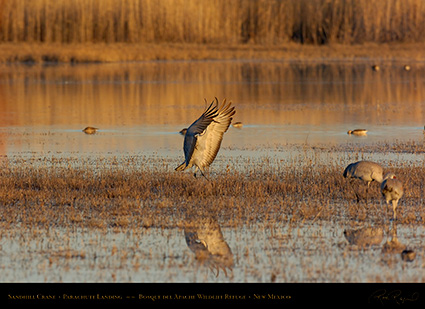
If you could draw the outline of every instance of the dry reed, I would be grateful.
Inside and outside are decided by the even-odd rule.
[[[425,4],[419,0],[360,1],[338,0],[283,0],[221,1],[143,0],[115,1],[111,0],[33,1],[27,0],[0,0],[0,61],[63,61],[76,62],[99,61],[126,61],[164,59],[175,59],[284,58],[305,56],[340,58],[345,55],[359,57],[371,53],[379,55],[388,52],[406,55],[402,47],[393,48],[369,45],[380,43],[393,43],[409,45],[409,49],[414,49],[408,55],[423,59],[422,44],[424,40]],[[331,49],[312,50],[301,45],[322,46],[332,46]],[[337,47],[338,45],[361,45],[355,49]]]
[[[109,228],[144,228],[153,227],[163,228],[178,227],[185,218],[194,214],[204,217],[216,216],[225,226],[239,226],[262,222],[271,226],[284,222],[296,224],[321,220],[327,222],[348,222],[352,220],[370,220],[381,223],[385,218],[385,207],[381,206],[382,200],[377,186],[371,186],[372,203],[366,208],[356,204],[352,189],[342,176],[343,166],[310,166],[300,167],[296,164],[282,168],[262,167],[245,173],[229,170],[212,176],[212,182],[195,178],[189,173],[177,173],[162,169],[146,169],[136,170],[132,168],[135,158],[130,158],[119,162],[105,161],[109,168],[95,168],[88,166],[74,166],[65,159],[59,159],[55,167],[38,164],[32,165],[20,160],[15,164],[2,168],[0,184],[3,189],[0,193],[2,228],[7,229],[13,226],[29,226],[50,227],[54,226],[102,229]],[[424,167],[411,165],[392,168],[407,186],[406,193],[400,204],[400,223],[424,223],[425,212],[416,206],[423,203]],[[162,161],[155,165],[160,166]]]
[[[178,42],[183,43],[246,43],[269,44],[295,42],[319,44],[338,43],[348,44],[370,42],[420,42],[424,41],[425,11],[425,2],[418,0],[404,0],[374,1],[360,0],[356,1],[342,0],[256,0],[250,1],[234,0],[228,1],[136,0],[123,1],[105,0],[40,1],[22,0],[4,1],[0,2],[0,41],[5,42],[81,43],[111,43],[115,42],[142,43]]]

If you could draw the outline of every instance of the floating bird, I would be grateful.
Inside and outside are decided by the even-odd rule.
[[[186,134],[187,130],[187,128],[184,128],[180,131],[179,132],[180,134],[184,136]]]
[[[404,70],[406,71],[410,71],[411,68],[410,65],[404,65]]]
[[[87,127],[81,131],[85,132],[83,133],[90,134],[95,134],[97,132],[98,128],[91,127]]]
[[[372,65],[372,70],[375,71],[379,71],[380,69],[381,68],[377,65]]]
[[[347,133],[347,134],[352,135],[358,135],[358,136],[362,135],[366,135],[368,131],[365,129],[355,129],[353,130],[349,130]]]
[[[187,129],[184,140],[184,148],[185,161],[174,170],[181,171],[196,165],[194,176],[196,177],[196,173],[199,168],[200,172],[205,177],[204,170],[209,167],[214,160],[219,150],[222,140],[224,134],[227,130],[232,120],[232,117],[235,113],[234,107],[231,107],[231,102],[227,104],[225,98],[220,106],[217,98],[213,101],[202,115]]]
[[[403,195],[404,191],[403,192],[403,187],[402,182],[395,178],[397,177],[392,173],[388,173],[385,177],[383,182],[381,184],[381,190],[382,194],[386,200],[386,203],[389,205],[390,200],[392,202],[393,210],[393,220],[396,220],[396,209],[398,205],[398,202]]]
[[[243,127],[243,123],[241,122],[235,122],[232,126],[235,128],[239,128],[239,129]]]
[[[359,179],[363,181],[367,184],[366,193],[366,203],[367,201],[367,196],[369,187],[372,182],[375,181],[382,183],[383,179],[383,170],[382,166],[377,163],[369,161],[357,161],[359,162],[352,163],[347,166],[343,173],[344,178],[349,178],[351,186],[354,179]],[[359,202],[360,198],[353,186],[353,190],[355,193],[357,198],[357,202]]]
[[[411,262],[415,259],[416,255],[416,254],[413,250],[407,249],[406,249],[402,251],[401,256],[402,260],[407,262]]]

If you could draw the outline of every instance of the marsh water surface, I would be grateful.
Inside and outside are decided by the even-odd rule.
[[[365,147],[399,141],[423,144],[423,126],[425,122],[425,65],[414,64],[411,71],[404,71],[402,63],[388,63],[378,72],[373,71],[369,62],[347,63],[307,64],[288,62],[205,61],[201,62],[160,62],[72,65],[16,65],[2,66],[0,74],[0,153],[3,164],[14,164],[16,158],[27,158],[29,164],[36,164],[39,158],[79,158],[85,163],[107,158],[120,158],[139,156],[162,158],[171,163],[164,168],[171,172],[183,158],[181,129],[190,125],[204,110],[207,101],[226,98],[234,103],[236,110],[234,121],[244,123],[241,129],[230,127],[222,143],[222,148],[211,169],[224,169],[230,164],[241,170],[248,170],[264,158],[285,166],[289,162],[300,164],[328,164],[335,162],[345,164],[359,157],[381,159],[395,164],[399,160],[406,160],[403,154],[343,152],[345,148],[356,146]],[[293,281],[377,281],[389,279],[399,281],[421,281],[424,277],[421,254],[409,267],[399,261],[382,255],[382,242],[371,249],[353,249],[344,237],[345,224],[342,220],[330,225],[319,221],[295,224],[284,222],[272,228],[262,226],[262,222],[236,229],[226,225],[220,231],[214,224],[218,238],[225,241],[231,252],[225,259],[207,258],[197,251],[200,244],[190,238],[183,228],[163,229],[154,228],[138,231],[92,231],[55,228],[37,230],[17,226],[16,230],[2,231],[0,261],[1,281],[77,281],[188,282],[223,281],[246,282]],[[423,250],[424,229],[403,227],[398,230],[400,241]],[[357,128],[368,129],[368,135],[359,137],[348,135],[346,131]],[[88,135],[81,130],[88,126],[100,128],[96,134]],[[423,154],[407,156],[409,160],[418,161],[423,160]],[[306,150],[304,146],[321,148],[320,154]],[[228,268],[233,261],[232,271],[224,276],[222,267]],[[207,261],[200,268],[193,260]],[[386,224],[386,235],[391,235]]]

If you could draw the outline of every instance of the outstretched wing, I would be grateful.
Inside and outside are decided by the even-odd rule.
[[[203,133],[213,120],[218,114],[218,101],[213,101],[202,115],[193,123],[191,125],[187,130],[184,141],[184,147],[185,160],[187,166],[191,158],[197,142],[197,136]]]
[[[210,165],[214,160],[220,148],[223,136],[226,131],[227,131],[232,120],[232,117],[235,113],[234,107],[232,107],[230,101],[227,105],[225,98],[223,102],[218,109],[217,114],[206,128],[205,132],[197,137],[197,148],[203,151],[201,153],[200,164],[202,167],[206,167]],[[217,104],[218,106],[218,101],[216,97]]]

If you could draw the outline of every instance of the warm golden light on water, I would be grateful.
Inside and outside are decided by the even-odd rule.
[[[419,134],[425,120],[425,89],[420,86],[425,68],[415,64],[410,72],[405,71],[403,65],[389,64],[377,72],[372,71],[368,63],[353,64],[341,63],[317,64],[303,64],[284,62],[205,61],[201,62],[149,62],[143,63],[43,66],[28,66],[20,65],[4,66],[0,75],[0,105],[3,112],[1,116],[4,152],[27,140],[28,147],[37,152],[45,142],[45,149],[57,151],[53,145],[77,152],[91,143],[95,143],[93,150],[118,152],[123,148],[132,152],[147,146],[152,149],[173,146],[177,138],[180,151],[181,137],[168,134],[178,132],[192,123],[205,109],[204,97],[210,101],[215,97],[233,101],[237,111],[233,121],[243,121],[244,129],[226,135],[224,143],[237,146],[242,139],[245,145],[254,145],[261,143],[277,143],[314,141],[316,136],[323,141],[335,142],[347,139],[346,131],[355,127],[364,127],[369,130],[367,138],[372,139],[378,135],[383,139],[406,136],[406,127]],[[87,126],[99,127],[99,131],[89,143],[88,136],[76,135]],[[25,149],[27,145],[23,144],[18,149]],[[39,144],[35,150],[34,143]]]

